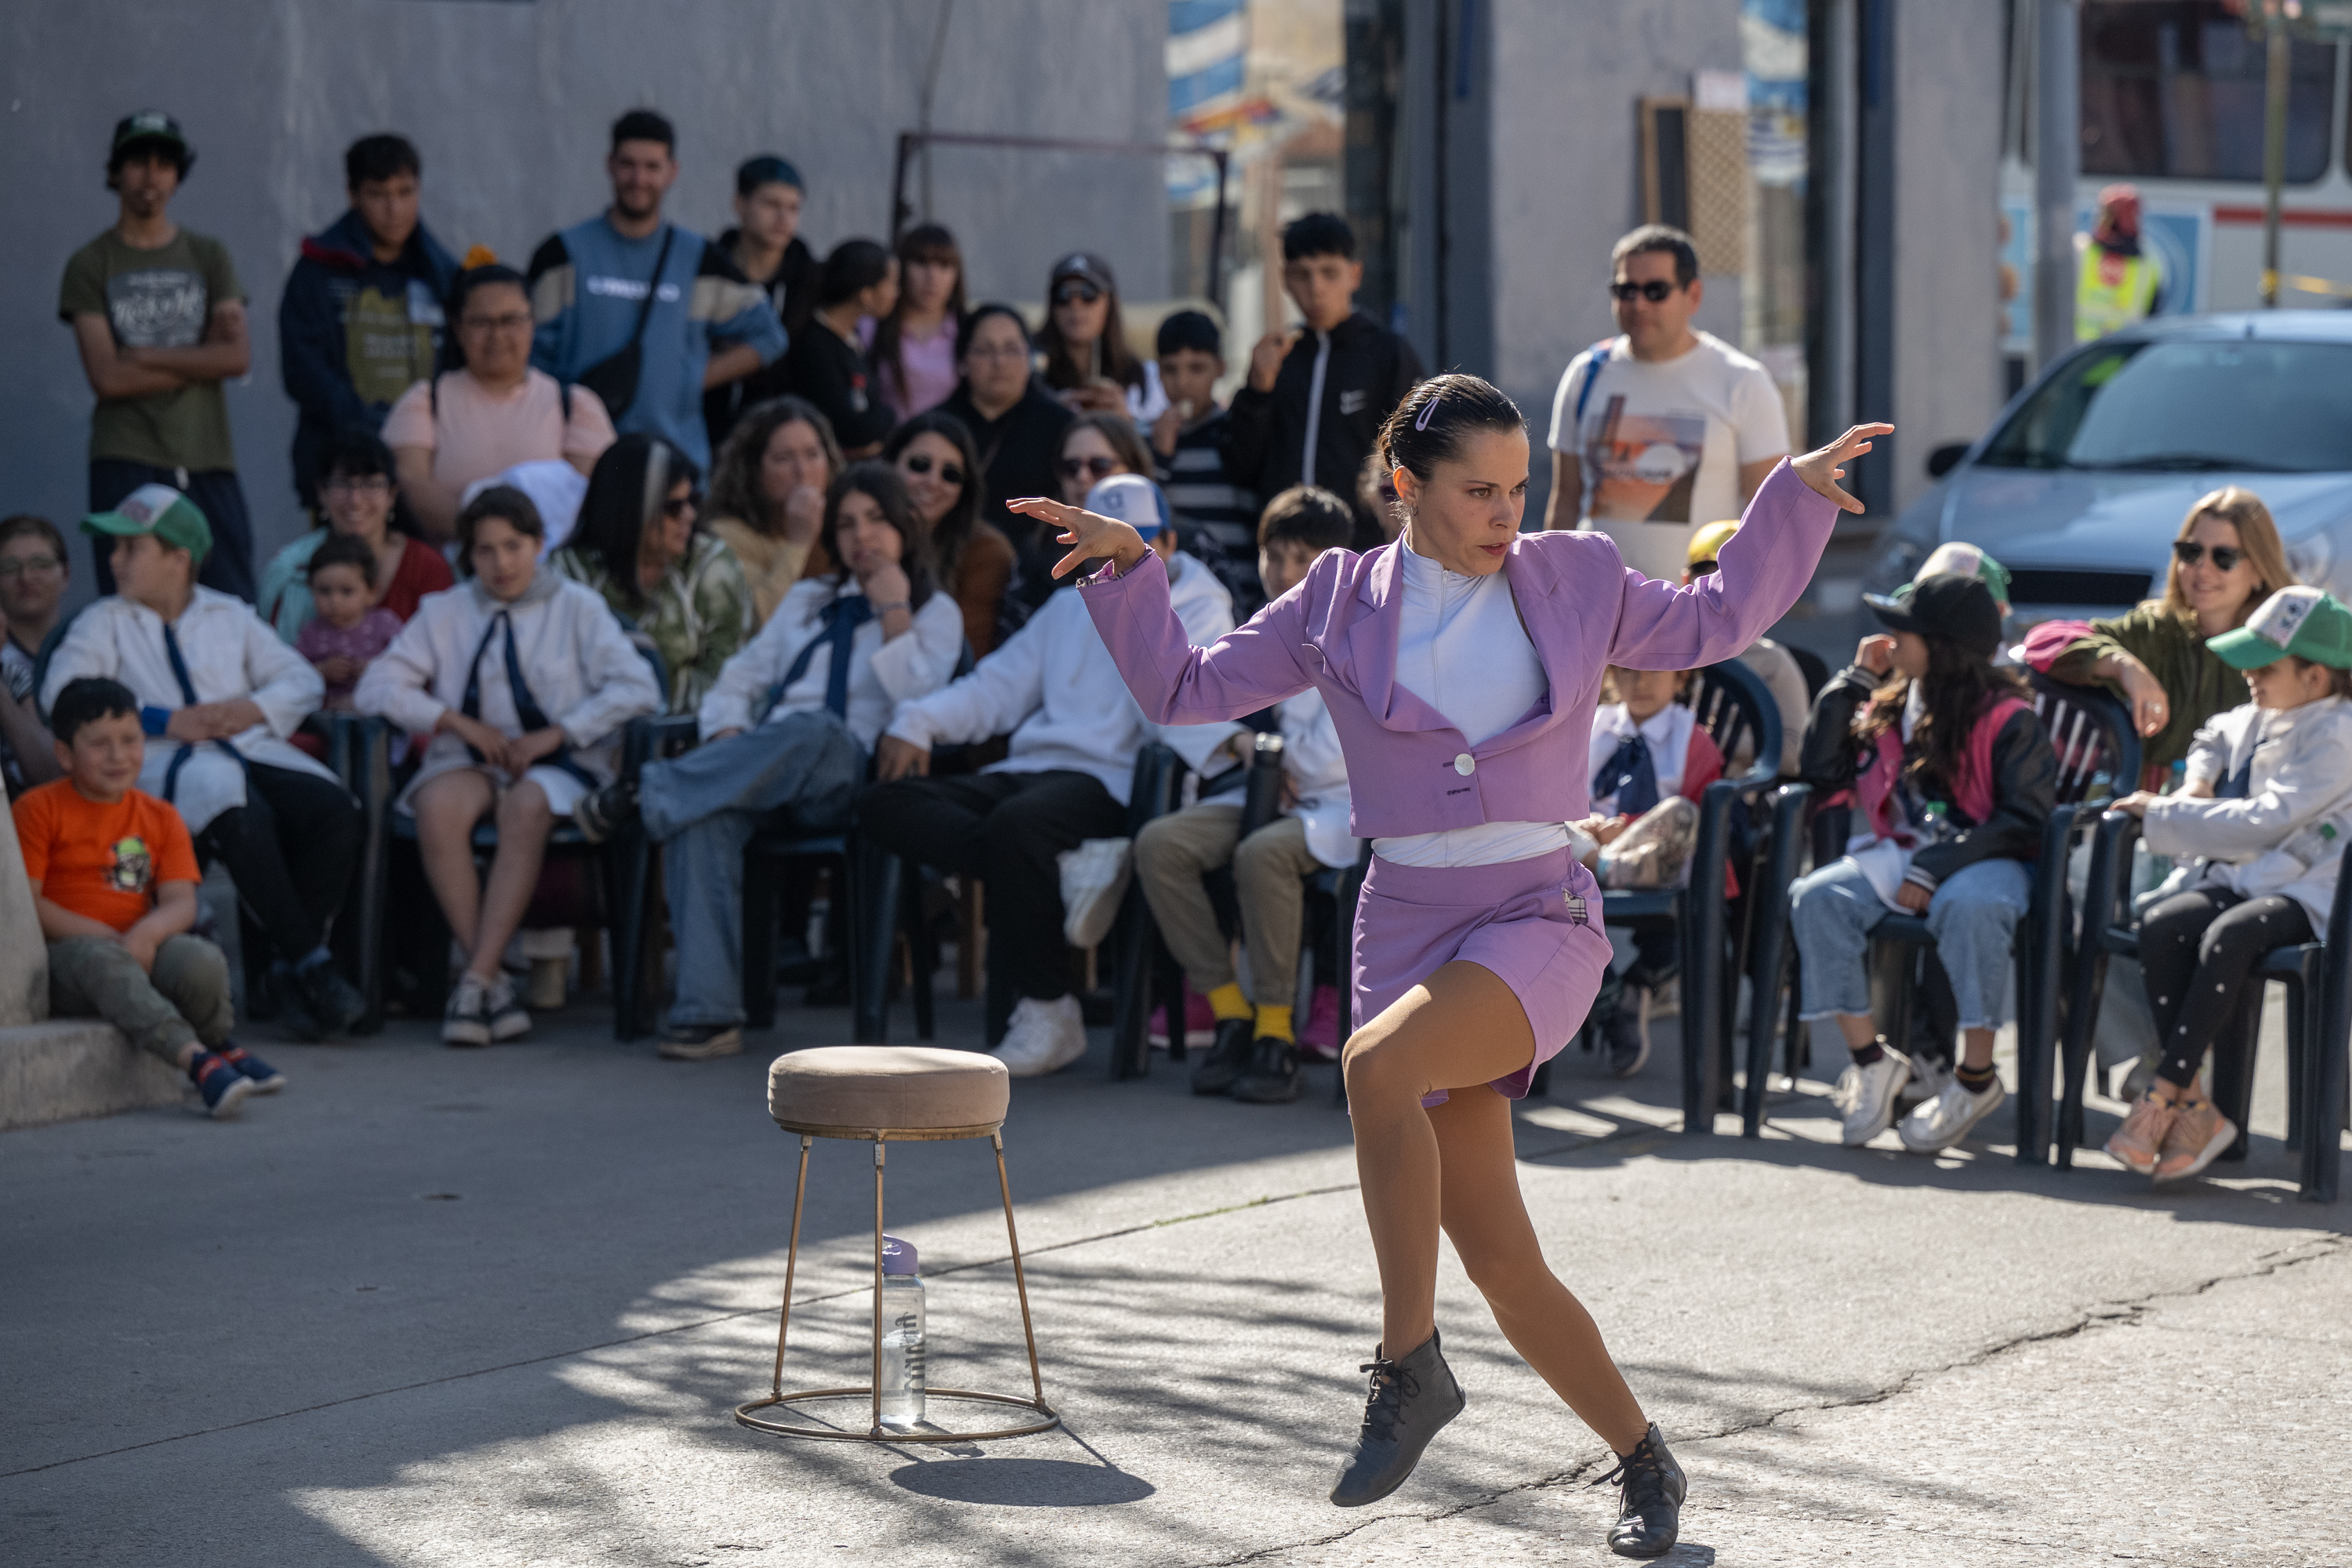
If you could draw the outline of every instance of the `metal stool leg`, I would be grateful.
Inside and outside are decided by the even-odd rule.
[[[878,1439],[885,1436],[879,1418],[883,1286],[885,1140],[877,1138],[874,1144],[875,1199],[874,1256],[874,1280],[872,1324],[871,1436]]]
[[[1008,1240],[1016,1279],[1016,1291],[1021,1306],[1027,1352],[1032,1373],[1034,1396],[1039,1412],[1051,1416],[1053,1413],[1044,1400],[1040,1365],[1036,1350],[1031,1310],[1025,1289],[1025,1272],[1020,1253],[1004,1158],[1001,1131],[992,1136],[1007,1227]]]
[[[772,1381],[772,1397],[780,1398],[782,1394],[782,1372],[789,1327],[807,1171],[813,1138],[803,1134],[801,1141],[786,1279],[781,1308],[776,1355]]]

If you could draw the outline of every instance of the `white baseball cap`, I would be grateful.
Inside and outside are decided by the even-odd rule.
[[[1147,542],[1171,525],[1171,513],[1165,495],[1155,482],[1139,475],[1123,474],[1108,477],[1093,486],[1085,498],[1084,510],[1129,523]]]

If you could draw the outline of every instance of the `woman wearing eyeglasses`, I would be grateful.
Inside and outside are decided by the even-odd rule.
[[[44,517],[20,513],[0,521],[0,770],[11,800],[26,788],[60,775],[51,738],[39,721],[33,700],[39,649],[63,618],[59,609],[69,577],[69,559],[61,531]]]
[[[929,556],[936,577],[958,605],[973,657],[983,657],[996,646],[1003,601],[1017,563],[1014,549],[1004,532],[982,517],[983,492],[977,449],[971,432],[953,416],[936,410],[918,415],[898,426],[885,446],[883,458],[896,468],[906,487],[912,512],[928,537]]]
[[[660,655],[668,677],[667,712],[693,713],[720,669],[751,633],[751,600],[740,565],[724,542],[697,530],[698,471],[689,458],[658,437],[634,432],[620,438],[595,465],[573,535],[548,562],[557,573],[591,587]]]
[[[375,554],[379,605],[405,624],[425,595],[453,586],[455,578],[441,552],[394,527],[394,457],[383,441],[364,430],[346,430],[330,440],[321,459],[320,498],[328,526],[306,533],[276,553],[263,572],[259,591],[259,612],[290,646],[315,613],[306,576],[314,552],[332,534],[352,536],[365,542]]]
[[[2242,677],[2209,650],[2206,640],[2242,626],[2270,594],[2295,583],[2270,511],[2253,492],[2232,485],[2207,494],[2191,506],[2175,540],[2163,597],[2144,603],[2122,617],[2090,622],[2089,633],[2065,647],[2045,668],[2051,678],[2078,685],[2106,684],[2125,701],[2143,739],[2142,758],[2150,768],[2166,769],[2185,756],[2200,726],[2244,702]]]
[[[444,544],[453,538],[462,497],[469,486],[526,462],[562,459],[585,476],[615,437],[611,418],[598,396],[582,385],[564,386],[530,363],[534,318],[521,274],[492,262],[460,273],[445,310],[454,330],[445,342],[450,367],[405,392],[385,417],[382,438],[394,454],[399,491],[427,539]]]
[[[1127,342],[1115,279],[1107,261],[1096,255],[1080,251],[1060,258],[1049,277],[1047,319],[1037,338],[1045,356],[1045,381],[1067,405],[1078,412],[1123,413],[1134,420],[1148,425],[1169,406],[1155,364],[1136,355]]]

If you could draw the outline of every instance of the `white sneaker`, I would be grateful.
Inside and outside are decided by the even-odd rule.
[[[1045,1077],[1071,1064],[1085,1054],[1087,1045],[1079,1002],[1075,995],[1067,995],[1050,1001],[1024,998],[1015,1005],[1003,1041],[991,1054],[1003,1062],[1012,1077]]]
[[[1831,1099],[1843,1115],[1842,1140],[1846,1147],[1861,1147],[1888,1127],[1893,1121],[1896,1093],[1910,1076],[1910,1061],[1902,1052],[1881,1041],[1881,1058],[1867,1065],[1851,1064],[1842,1073]]]
[[[1901,1123],[1897,1133],[1905,1148],[1915,1153],[1932,1156],[1958,1143],[1977,1122],[2002,1103],[2006,1093],[1997,1078],[1982,1093],[1972,1093],[1954,1077],[1947,1081],[1935,1099],[1920,1103]]]
[[[1129,838],[1084,839],[1076,848],[1057,855],[1060,889],[1065,910],[1065,937],[1069,945],[1082,949],[1095,947],[1107,936],[1118,914],[1130,875]]]
[[[1930,1058],[1911,1058],[1911,1073],[1908,1080],[1895,1097],[1898,1111],[1906,1111],[1920,1104],[1937,1100],[1952,1080],[1951,1071],[1941,1059]]]

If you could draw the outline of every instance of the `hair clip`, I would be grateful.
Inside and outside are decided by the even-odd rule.
[[[1431,417],[1441,400],[1441,395],[1433,395],[1424,406],[1414,424],[1415,431],[1425,431]]]

